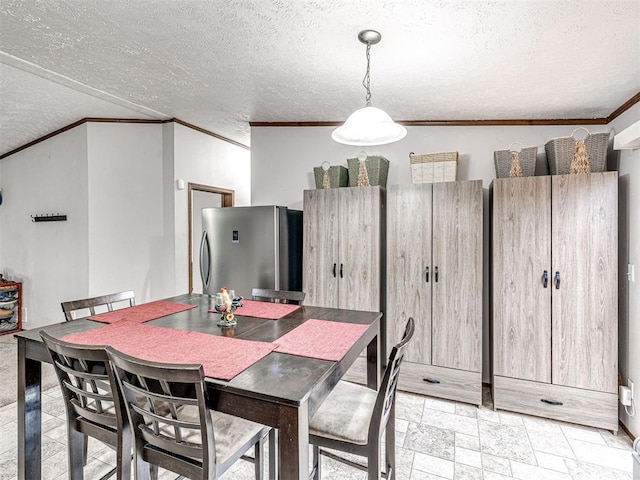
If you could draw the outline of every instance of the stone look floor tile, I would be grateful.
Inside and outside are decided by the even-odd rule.
[[[398,394],[396,398],[395,410],[396,418],[406,420],[411,422],[420,423],[422,418],[422,413],[424,406],[425,398],[416,395],[404,394]]]
[[[513,477],[509,476],[507,476],[494,472],[486,471],[485,469],[484,474],[484,480],[513,480]]]
[[[473,467],[480,469],[482,468],[482,461],[480,452],[459,447],[456,447],[455,452],[455,464],[461,464]]]
[[[566,459],[565,463],[572,478],[578,480],[631,480],[631,473],[624,472],[619,470],[615,470],[588,463]]]
[[[511,464],[513,479],[530,480],[534,479],[539,480],[571,480],[571,476],[568,474],[546,469],[540,467],[519,462],[511,460]]]
[[[625,472],[632,473],[633,459],[629,451],[612,447],[597,445],[579,440],[570,439],[569,442],[578,460],[583,462],[590,463]]]
[[[622,430],[616,437],[607,431],[503,411],[495,412],[486,403],[480,408],[458,403],[399,392],[396,408],[397,418],[396,450],[397,480],[481,479],[488,480],[526,479],[577,480],[631,480],[631,440]],[[63,402],[59,387],[43,392],[43,480],[67,480],[66,422]],[[0,446],[0,480],[17,480],[17,412],[16,403],[0,408],[0,437],[6,440]],[[89,439],[89,461],[85,471],[85,479],[98,478],[115,464],[115,452],[93,439]],[[323,480],[364,480],[367,474],[348,466],[323,458]],[[253,480],[253,465],[239,460],[221,479],[228,480]],[[173,473],[161,469],[158,480],[172,480],[177,476]],[[559,452],[568,454],[568,457],[559,456]],[[551,446],[560,447],[550,452]],[[405,448],[408,441],[412,448]]]
[[[540,467],[564,473],[569,473],[563,457],[542,452],[536,451],[535,453],[538,464]]]
[[[567,424],[559,426],[567,439],[575,439],[606,446],[607,445],[603,437],[596,429],[576,425]]]
[[[448,479],[453,480],[454,476],[454,462],[437,457],[422,453],[416,452],[414,457],[413,468],[414,470],[418,470],[435,475],[438,475]]]
[[[509,459],[493,455],[486,453],[482,453],[482,463],[485,473],[490,472],[496,473],[510,477],[511,477],[511,469]]]
[[[500,423],[507,425],[520,426],[524,426],[523,422],[522,415],[515,413],[504,411],[499,412]]]
[[[479,421],[480,439],[482,452],[530,464],[536,464],[536,460],[527,435],[525,428],[514,426],[497,424],[490,422]]]
[[[455,433],[455,446],[460,447],[471,450],[480,451],[480,444],[479,437],[468,435],[461,433]]]
[[[448,413],[456,413],[456,403],[451,401],[429,397],[425,397],[424,406],[425,410],[426,409],[436,410]]]
[[[535,427],[537,428],[526,427],[530,442],[535,451],[559,455],[569,458],[574,458],[573,452],[559,425],[549,425],[544,428]]]
[[[473,436],[478,436],[478,423],[477,419],[425,408],[422,417],[422,424],[453,431],[458,433],[462,433]]]
[[[440,476],[425,472],[424,472],[414,469],[411,474],[410,480],[442,480],[445,478]]]
[[[425,425],[412,423],[409,426],[403,447],[418,452],[427,452],[431,455],[448,460],[454,461],[455,437],[453,432]]]
[[[463,464],[456,463],[454,467],[454,480],[483,480],[483,473],[481,468],[479,468]]]
[[[488,421],[489,422],[500,423],[499,412],[483,406],[478,409],[477,416],[478,420]]]
[[[465,416],[473,418],[477,418],[478,409],[475,405],[461,404],[455,404],[455,413],[458,415]]]

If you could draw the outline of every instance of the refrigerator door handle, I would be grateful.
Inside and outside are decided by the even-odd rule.
[[[204,290],[208,289],[211,277],[211,273],[210,264],[211,255],[208,237],[207,232],[203,231],[200,248],[200,272]],[[207,261],[207,267],[205,273],[204,260],[205,247],[206,245]]]

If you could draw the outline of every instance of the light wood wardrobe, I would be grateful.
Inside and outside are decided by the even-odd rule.
[[[481,181],[461,181],[444,183],[391,186],[388,190],[387,235],[387,324],[388,349],[401,337],[408,317],[413,316],[416,322],[416,329],[412,343],[407,347],[398,386],[403,390],[480,405],[482,401],[482,311],[483,197]]]
[[[495,408],[515,411],[618,431],[617,391],[618,293],[618,213],[618,172],[588,174],[498,179],[492,183],[492,338],[493,342],[492,383]]]
[[[384,312],[385,248],[385,217],[384,213],[385,189],[379,186],[366,187],[348,187],[304,191],[303,248],[303,289],[306,294],[304,305]],[[366,362],[364,358],[355,364],[348,379],[366,383]],[[383,364],[386,354],[384,347],[385,319],[384,315],[381,324],[381,350],[379,354]]]

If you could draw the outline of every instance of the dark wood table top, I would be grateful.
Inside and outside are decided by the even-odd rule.
[[[283,318],[276,320],[237,316],[237,326],[223,329],[216,324],[220,314],[209,312],[213,307],[213,297],[197,294],[186,294],[166,299],[166,301],[195,305],[199,307],[146,322],[150,325],[256,341],[273,342],[309,319],[371,325],[342,361],[335,362],[275,352],[271,353],[229,381],[208,378],[207,382],[213,390],[222,390],[275,401],[279,403],[294,405],[310,400],[311,412],[315,411],[314,386],[325,382],[328,377],[335,377],[336,381],[329,381],[327,387],[332,388],[359,354],[377,334],[381,313],[304,306]],[[84,319],[80,319],[18,333],[14,336],[42,344],[39,333],[42,330],[58,338],[104,326],[106,324]],[[27,355],[42,361],[49,361],[47,356]]]

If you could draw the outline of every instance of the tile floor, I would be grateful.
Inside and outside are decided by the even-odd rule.
[[[403,393],[399,393],[396,406],[397,428],[397,456],[398,480],[480,479],[489,480],[519,479],[544,480],[632,480],[632,441],[623,431],[614,437],[610,432],[506,412],[494,412],[487,397],[484,407],[478,408],[463,404]],[[43,480],[62,480],[67,478],[66,435],[65,415],[59,388],[53,388],[43,393]],[[0,448],[0,480],[14,480],[17,474],[17,450],[16,403],[0,408],[0,438],[4,439]],[[85,469],[85,480],[95,480],[108,471],[114,463],[115,456],[110,449],[91,439],[89,446],[90,459]],[[328,459],[323,459],[323,479],[338,480],[364,480],[364,473]],[[240,461],[221,478],[228,480],[248,480],[253,478],[253,465]],[[160,480],[173,479],[176,475],[161,471]]]

